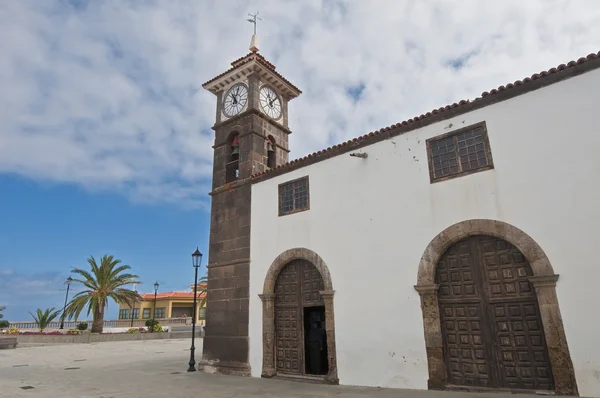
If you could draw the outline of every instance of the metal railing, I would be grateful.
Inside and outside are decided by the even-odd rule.
[[[120,328],[131,327],[131,319],[122,319],[118,320],[104,320],[104,327],[118,327]],[[180,317],[182,318],[168,318],[156,319],[161,326],[186,324],[186,318]],[[15,327],[20,330],[31,329],[39,329],[37,323],[28,321],[26,322],[10,322],[10,327]],[[88,323],[88,329],[90,329],[92,325],[92,320],[65,321],[64,322],[64,329],[71,329],[76,328],[79,323],[84,322]],[[135,319],[133,322],[133,327],[145,327],[145,324],[148,319]],[[61,322],[59,321],[53,321],[47,327],[47,329],[59,329]]]

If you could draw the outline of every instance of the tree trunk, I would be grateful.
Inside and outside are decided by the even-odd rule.
[[[102,333],[103,331],[104,319],[104,308],[97,307],[94,311],[93,320],[91,331],[93,333]]]

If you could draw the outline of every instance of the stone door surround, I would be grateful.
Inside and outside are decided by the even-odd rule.
[[[422,256],[419,265],[417,283],[414,287],[421,296],[421,302],[429,375],[428,385],[430,389],[444,389],[446,384],[446,372],[443,354],[443,347],[437,291],[438,287],[435,283],[435,271],[440,258],[451,245],[467,237],[475,235],[487,235],[504,239],[518,248],[530,263],[534,276],[529,278],[536,292],[556,390],[556,394],[578,396],[578,391],[573,366],[569,351],[555,288],[559,275],[555,274],[549,260],[541,248],[529,235],[512,225],[499,221],[487,219],[473,219],[454,224],[440,233],[429,243]]]
[[[322,276],[324,284],[324,290],[320,292],[325,306],[325,323],[329,371],[324,380],[331,384],[338,384],[335,336],[335,327],[333,297],[334,293],[331,277],[327,266],[318,254],[306,248],[295,248],[284,251],[272,263],[265,278],[263,293],[259,295],[263,305],[263,322],[262,326],[263,336],[263,352],[262,377],[276,377],[275,355],[276,351],[275,328],[275,283],[280,272],[289,262],[299,259],[305,260],[313,264]]]

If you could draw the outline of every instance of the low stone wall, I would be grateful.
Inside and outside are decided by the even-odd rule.
[[[17,344],[17,338],[13,336],[0,336],[0,349],[8,349],[15,348]]]
[[[76,344],[85,343],[110,342],[123,341],[151,340],[164,339],[171,339],[170,332],[162,332],[160,333],[124,333],[120,334],[114,333],[99,334],[95,333],[84,333],[80,335],[17,335],[18,347],[29,347],[51,345]]]

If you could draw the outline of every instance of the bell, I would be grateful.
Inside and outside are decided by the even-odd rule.
[[[231,155],[239,155],[239,145],[237,145],[233,147],[233,151],[232,151]]]
[[[269,153],[270,152],[274,152],[274,148],[272,144],[269,141],[267,148]]]

